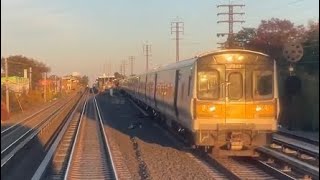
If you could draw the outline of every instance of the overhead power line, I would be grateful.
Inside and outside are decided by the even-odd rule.
[[[181,39],[180,37],[180,33],[184,34],[184,22],[176,20],[176,21],[171,22],[171,34],[175,34],[176,38],[175,36],[176,44],[176,62],[180,61],[179,60],[179,40]]]
[[[143,45],[143,52],[146,57],[146,72],[148,72],[149,68],[149,58],[151,55],[151,45],[147,43]]]
[[[242,12],[235,12],[234,9],[235,7],[239,7],[241,8],[245,6],[246,5],[240,4],[220,4],[222,5],[217,5],[217,8],[222,8],[226,7],[228,8],[228,12],[225,12],[217,13],[217,16],[224,15],[228,15],[228,20],[221,20],[217,21],[218,25],[220,23],[228,23],[229,27],[229,29],[228,33],[217,33],[217,36],[220,37],[220,36],[222,37],[226,35],[228,36],[227,45],[229,49],[232,45],[233,41],[233,37],[235,34],[233,30],[233,25],[236,23],[243,23],[246,21],[242,20],[236,20],[234,19],[234,15],[243,15],[246,13]],[[217,43],[220,44],[222,43]]]

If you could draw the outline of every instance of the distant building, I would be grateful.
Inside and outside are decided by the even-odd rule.
[[[115,78],[115,76],[107,76],[104,74],[101,76],[100,76],[96,79],[97,85],[99,89],[103,90],[107,88],[110,88],[113,84],[113,82]]]
[[[67,91],[75,90],[79,89],[80,85],[79,82],[79,78],[78,76],[66,75],[68,76],[64,76],[60,79],[62,79],[62,83],[61,88],[62,90]]]

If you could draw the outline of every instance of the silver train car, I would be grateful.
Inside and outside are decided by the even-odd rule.
[[[142,104],[169,127],[175,130],[187,139],[193,146],[207,150],[216,155],[237,156],[256,156],[254,149],[259,146],[271,143],[272,133],[277,130],[279,111],[280,111],[279,104],[276,67],[275,61],[265,54],[253,51],[234,49],[229,49],[205,53],[190,59],[171,64],[151,71],[147,73],[125,79],[120,82],[120,88],[124,91],[136,101]]]

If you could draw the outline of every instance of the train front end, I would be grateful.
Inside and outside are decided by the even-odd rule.
[[[275,61],[268,56],[257,52],[242,50],[226,50],[201,56],[197,61],[195,75],[195,91],[196,96],[193,100],[192,108],[193,112],[195,138],[195,145],[212,149],[213,153],[221,155],[248,156],[254,156],[254,149],[259,146],[271,143],[272,134],[277,128],[279,109],[277,81]]]

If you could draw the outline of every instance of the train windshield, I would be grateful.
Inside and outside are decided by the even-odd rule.
[[[274,94],[273,90],[274,88],[274,82],[273,67],[274,61],[268,57],[263,55],[251,53],[246,53],[232,52],[230,53],[225,53],[205,56],[200,59],[197,64],[198,74],[198,81],[197,93],[199,99],[215,100],[228,97],[227,98],[232,101],[240,101],[263,100],[272,99]]]
[[[219,72],[216,70],[213,70],[209,71],[204,71],[198,72],[198,81],[199,79],[198,88],[198,97],[201,99],[218,99],[219,97]]]
[[[272,71],[254,71],[253,74],[253,83],[254,91],[253,95],[254,99],[269,99],[273,97],[273,75]]]

